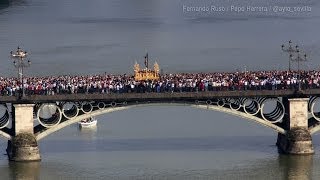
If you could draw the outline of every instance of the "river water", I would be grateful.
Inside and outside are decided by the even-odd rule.
[[[320,22],[319,2],[315,0],[267,0],[263,1],[181,0],[54,0],[17,0],[8,6],[0,4],[0,55],[1,59],[0,76],[15,76],[16,72],[9,57],[9,52],[19,45],[30,52],[31,67],[27,69],[26,75],[88,74],[101,73],[132,73],[132,67],[135,61],[143,63],[143,57],[148,51],[152,62],[157,60],[164,72],[217,71],[225,71],[263,69],[287,69],[287,55],[281,52],[280,45],[290,39],[298,43],[310,57],[307,63],[302,63],[301,68],[320,68],[318,63],[320,42],[318,34]],[[0,157],[0,179],[164,179],[288,179],[292,180],[309,179],[320,179],[320,134],[313,135],[315,156],[291,156],[279,155],[275,145],[277,133],[260,125],[232,116],[212,111],[196,109],[186,106],[164,106],[141,107],[99,116],[97,129],[81,130],[74,124],[44,139],[39,142],[42,159],[41,163],[9,163],[5,154],[6,142],[2,140],[0,144],[3,153]],[[199,6],[213,6],[226,8],[225,12],[196,12],[184,9]],[[306,6],[312,10],[301,12],[276,12],[275,7],[291,7],[292,9]],[[247,10],[248,6],[271,8],[266,12]],[[230,7],[245,7],[245,11],[237,12]]]

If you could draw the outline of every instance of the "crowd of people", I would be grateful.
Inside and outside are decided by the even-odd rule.
[[[154,92],[158,93],[167,92],[188,92],[211,91],[226,91],[249,90],[266,90],[295,89],[300,85],[301,89],[316,88],[320,88],[320,71],[303,71],[299,72],[295,71],[256,71],[254,72],[238,72],[190,73],[166,74],[161,75],[159,80],[155,80],[135,81],[134,76],[126,75],[117,75],[103,74],[97,75],[75,76],[66,75],[62,76],[32,77],[25,77],[22,82],[17,78],[0,77],[0,96],[15,96],[21,94],[23,86],[26,95],[46,95],[65,94],[88,93],[137,93]]]

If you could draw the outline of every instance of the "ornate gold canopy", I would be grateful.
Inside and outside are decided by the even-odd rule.
[[[153,70],[146,67],[144,69],[140,69],[140,65],[136,62],[135,61],[134,68],[134,77],[136,81],[147,80],[159,80],[160,76],[159,71],[160,73],[160,67],[156,61],[154,64],[154,68]]]

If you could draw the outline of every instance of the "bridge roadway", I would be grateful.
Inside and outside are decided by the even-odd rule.
[[[141,100],[146,101],[146,100],[155,101],[163,101],[186,100],[201,100],[213,98],[228,98],[251,97],[291,97],[289,98],[300,97],[315,96],[320,95],[320,89],[310,89],[298,91],[294,90],[287,90],[258,90],[236,91],[221,91],[189,92],[157,93],[119,93],[104,94],[100,93],[88,94],[69,94],[47,95],[31,95],[23,97],[13,96],[0,96],[0,102],[5,103],[23,103],[44,102],[67,101],[84,101],[97,100],[120,101],[127,101],[125,100],[137,101]]]

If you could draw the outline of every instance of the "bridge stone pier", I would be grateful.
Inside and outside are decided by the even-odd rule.
[[[8,140],[7,155],[8,153],[9,160],[14,161],[38,161],[41,159],[37,142],[33,131],[34,125],[33,112],[34,104],[13,104],[14,114],[12,124],[12,128],[14,132],[14,135],[11,140]]]
[[[290,99],[284,99],[284,105],[288,110],[288,115],[286,119],[284,119],[285,125],[288,129],[286,134],[278,133],[277,145],[280,151],[289,154],[313,154],[314,152],[312,141],[311,133],[308,129],[308,106],[309,98],[294,98]]]
[[[258,123],[272,129],[278,134],[277,143],[278,148],[281,153],[300,155],[313,154],[312,134],[320,131],[320,89],[315,90],[305,90],[299,93],[293,90],[227,91],[156,93],[92,94],[76,94],[54,95],[34,95],[21,98],[12,96],[0,97],[0,136],[8,140],[7,153],[10,161],[39,161],[41,158],[38,146],[38,142],[48,136],[70,125],[90,117],[127,109],[133,107],[156,105],[160,104],[164,105],[169,104],[188,106],[207,110],[211,110],[229,114],[240,117],[243,119]]]

